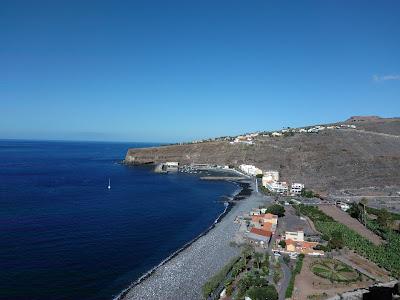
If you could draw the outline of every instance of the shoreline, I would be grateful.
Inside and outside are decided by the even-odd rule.
[[[229,197],[224,196],[231,199],[223,202],[227,204],[223,211],[207,229],[188,242],[171,254],[157,265],[152,268],[141,276],[118,294],[117,296],[112,298],[114,300],[120,300],[129,299],[125,297],[127,297],[129,293],[134,287],[139,285],[151,277],[158,269],[166,264],[186,250],[197,241],[201,238],[207,235],[210,231],[214,229],[216,225],[222,221],[232,210],[238,202],[243,201],[252,194],[251,183],[246,181],[240,180],[226,180],[237,185],[238,189]]]

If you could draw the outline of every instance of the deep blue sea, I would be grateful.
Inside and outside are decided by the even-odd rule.
[[[144,147],[150,145],[131,143],[0,141],[0,299],[52,299],[111,299],[132,282],[209,227],[224,209],[224,204],[220,201],[222,196],[232,194],[237,188],[233,183],[202,181],[195,175],[185,174],[155,174],[150,167],[129,167],[119,164],[129,147]],[[111,178],[111,190],[107,190],[108,178]]]

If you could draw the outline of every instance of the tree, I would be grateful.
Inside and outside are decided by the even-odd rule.
[[[366,198],[362,198],[360,201],[360,206],[361,204],[363,208],[362,219],[364,224],[366,227],[366,207],[368,203],[368,200]]]
[[[295,210],[295,214],[296,216],[300,216],[301,214],[300,210],[300,206],[298,205],[293,204],[292,206],[293,206]]]
[[[285,254],[284,256],[283,254],[283,261],[284,261],[286,265],[288,265],[290,261],[290,259],[289,255]]]
[[[303,188],[301,192],[301,196],[304,197],[309,198],[313,198],[314,196],[314,195],[313,191],[309,190],[307,190]]]
[[[275,270],[273,277],[273,280],[276,285],[280,280],[281,278],[281,275],[279,271],[280,270]]]
[[[340,249],[342,248],[344,244],[343,239],[343,234],[341,231],[337,230],[332,232],[331,238],[329,241],[328,246],[333,249]]]
[[[247,263],[247,258],[252,255],[252,254],[254,251],[253,247],[247,244],[243,247],[241,254],[242,258],[244,260],[244,264],[246,267]]]
[[[391,214],[385,208],[381,208],[378,213],[377,216],[377,220],[378,224],[384,227],[390,227],[390,226],[392,223],[393,222]]]
[[[257,173],[256,178],[262,178],[263,176],[263,174],[258,174]]]
[[[273,300],[277,300],[278,298],[278,294],[274,286],[270,285],[269,285],[265,287],[252,287],[247,291],[246,295],[252,299],[253,300],[266,300],[264,299]]]
[[[282,248],[286,248],[286,244],[285,240],[281,240],[279,243],[279,244]]]
[[[267,208],[267,212],[275,215],[279,215],[277,216],[280,217],[284,216],[285,210],[285,209],[282,205],[276,204],[274,204]]]
[[[261,261],[262,263],[263,254],[259,252],[255,252],[254,255],[254,259],[257,265],[258,269],[260,269]]]
[[[269,267],[269,255],[266,251],[264,254],[263,265]]]
[[[350,216],[359,220],[362,218],[362,212],[359,205],[355,202],[352,202],[348,211],[348,212],[350,215]]]

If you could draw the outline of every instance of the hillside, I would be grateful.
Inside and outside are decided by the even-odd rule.
[[[368,187],[374,187],[383,188],[387,186],[391,186],[396,189],[400,186],[400,118],[390,119],[375,118],[358,120],[353,118],[341,124],[351,123],[356,125],[358,129],[346,129],[324,130],[316,134],[308,133],[297,133],[292,136],[281,137],[259,136],[255,138],[254,145],[232,144],[226,141],[215,141],[191,144],[166,146],[140,149],[129,149],[124,162],[131,164],[158,163],[168,161],[178,161],[182,164],[197,163],[208,163],[224,165],[230,164],[237,165],[244,163],[253,164],[265,170],[270,169],[280,170],[282,180],[303,182],[309,187],[320,192],[325,193],[341,189],[356,189]]]

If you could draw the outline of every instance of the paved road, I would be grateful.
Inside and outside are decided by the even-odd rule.
[[[281,280],[279,287],[279,292],[278,290],[279,296],[279,300],[284,300],[287,287],[288,287],[291,275],[291,271],[289,267],[285,264],[281,256],[280,258],[281,268],[283,272],[283,277]]]

